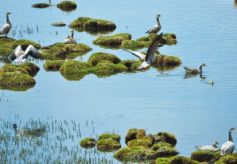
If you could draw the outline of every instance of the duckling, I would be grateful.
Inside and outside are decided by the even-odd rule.
[[[71,37],[69,34],[67,37],[64,41],[64,43],[69,44],[77,44],[77,42],[75,38],[74,37],[74,32],[72,29],[71,33]]]
[[[211,151],[218,151],[219,150],[218,145],[219,144],[216,140],[212,145],[199,146],[195,146],[197,150]]]
[[[207,65],[203,64],[201,64],[199,67],[199,69],[191,68],[184,66],[185,71],[186,75],[198,75],[198,74],[202,75],[203,71],[202,68]]]

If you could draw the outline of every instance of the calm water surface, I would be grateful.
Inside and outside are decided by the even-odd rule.
[[[50,115],[59,120],[72,119],[82,123],[93,120],[96,128],[96,133],[115,130],[124,136],[127,130],[134,127],[144,128],[150,133],[161,131],[169,131],[177,135],[178,143],[177,147],[182,155],[189,155],[194,149],[195,145],[209,144],[216,140],[222,143],[227,140],[227,128],[232,127],[237,127],[237,51],[237,9],[233,0],[183,0],[179,1],[165,0],[138,0],[120,0],[116,1],[106,0],[78,0],[78,7],[76,11],[69,13],[62,12],[55,7],[44,9],[31,9],[31,4],[40,1],[34,0],[0,0],[0,19],[1,25],[5,20],[5,12],[12,11],[11,20],[16,31],[23,30],[28,26],[34,29],[38,26],[40,31],[31,35],[23,34],[24,38],[40,42],[43,46],[63,41],[70,31],[68,27],[56,28],[49,25],[53,22],[63,21],[67,24],[79,16],[85,16],[108,19],[116,23],[117,28],[113,33],[128,32],[135,38],[142,36],[146,30],[155,23],[155,14],[161,13],[162,32],[174,32],[177,36],[178,44],[174,46],[167,46],[160,49],[161,53],[179,56],[183,60],[183,65],[197,67],[203,62],[208,66],[204,69],[207,80],[201,80],[197,77],[189,79],[184,79],[184,71],[182,66],[171,72],[165,72],[169,75],[160,74],[154,67],[148,71],[132,74],[120,74],[106,78],[98,78],[93,75],[88,75],[80,81],[67,81],[58,72],[48,73],[42,67],[43,63],[37,63],[42,68],[35,78],[37,82],[35,87],[25,92],[17,92],[0,90],[0,117],[7,120],[13,118],[17,114],[23,119],[36,118],[44,119]],[[97,37],[83,32],[75,34],[78,41],[90,45],[94,50],[84,56],[82,60],[87,60],[92,52],[100,51],[114,53],[122,59],[135,59],[133,56],[121,50],[116,51],[101,48],[93,45],[92,41]],[[208,85],[208,80],[215,80],[214,86]],[[17,31],[15,38],[21,38]],[[236,132],[233,138],[237,138]],[[56,4],[57,0],[52,1]]]

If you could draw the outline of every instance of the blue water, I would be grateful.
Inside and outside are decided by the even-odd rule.
[[[57,119],[72,119],[78,122],[93,121],[98,133],[115,130],[124,136],[129,128],[144,128],[150,133],[155,133],[159,131],[168,131],[173,133],[177,136],[178,142],[177,147],[182,155],[189,155],[194,149],[195,145],[211,144],[215,139],[222,143],[227,140],[227,128],[232,127],[237,127],[237,100],[237,14],[237,9],[233,0],[183,0],[179,1],[165,0],[152,0],[148,1],[124,0],[113,1],[109,0],[80,0],[76,11],[68,13],[63,12],[55,7],[44,9],[31,9],[31,4],[39,1],[26,0],[22,1],[16,0],[0,0],[0,19],[1,25],[5,20],[4,13],[11,10],[12,14],[10,18],[16,31],[23,30],[28,26],[33,29],[39,26],[39,34],[35,31],[33,35],[23,34],[24,38],[40,42],[43,46],[62,41],[69,34],[70,29],[66,27],[58,28],[49,25],[53,22],[62,21],[68,24],[74,19],[80,16],[108,19],[116,23],[117,28],[113,33],[126,32],[131,33],[134,39],[144,35],[144,32],[155,23],[155,14],[161,13],[162,32],[172,32],[176,34],[178,43],[176,46],[167,46],[160,49],[161,53],[179,56],[183,60],[183,65],[197,67],[203,62],[208,66],[203,69],[207,79],[202,81],[199,77],[184,79],[184,71],[182,66],[172,71],[162,74],[153,67],[149,71],[132,74],[120,74],[105,78],[99,78],[93,75],[88,75],[80,81],[67,81],[58,72],[48,73],[42,67],[43,63],[37,63],[42,68],[35,78],[37,83],[35,87],[25,92],[17,92],[0,90],[0,117],[5,120],[12,119],[17,113],[22,119],[37,118],[43,119],[50,115]],[[92,42],[97,36],[82,32],[75,35],[78,41],[89,45],[94,49],[84,56],[82,60],[87,60],[91,53],[99,51],[114,53],[122,59],[136,59],[133,56],[121,50],[114,50],[104,49],[93,45]],[[207,84],[207,80],[214,80],[214,86]],[[237,138],[237,133],[234,133],[234,139]],[[22,38],[17,34],[14,38]],[[51,1],[56,4],[58,0]]]

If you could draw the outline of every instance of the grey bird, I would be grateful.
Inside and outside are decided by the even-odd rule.
[[[229,154],[233,153],[234,149],[235,149],[235,145],[233,141],[232,132],[233,130],[234,132],[235,128],[230,128],[228,133],[229,139],[228,137],[228,141],[227,141],[222,145],[221,150],[221,155]]]
[[[200,65],[199,68],[200,69],[192,68],[184,66],[185,71],[186,75],[198,75],[198,74],[202,75],[203,73],[203,72],[202,68],[207,65],[204,64],[204,63]]]
[[[6,14],[6,23],[1,27],[0,31],[0,35],[3,35],[7,37],[7,36],[10,31],[12,27],[12,25],[10,21],[9,16],[9,15],[12,13],[8,12]]]
[[[153,33],[157,33],[161,30],[161,26],[159,18],[162,16],[159,14],[156,16],[157,24],[152,27],[152,28],[145,32],[149,34]]]
[[[146,54],[141,53],[141,52],[129,50],[128,49],[124,49],[124,50],[129,52],[135,56],[143,60],[143,62],[139,67],[139,69],[146,69],[154,62],[156,58],[155,55],[156,50],[157,52],[158,47],[160,47],[164,45],[166,43],[164,39],[162,38],[163,34],[161,32],[161,34],[156,36],[156,37],[151,44],[148,49]]]
[[[218,145],[219,144],[216,140],[212,145],[199,146],[195,146],[197,150],[210,151],[218,151],[219,150]]]

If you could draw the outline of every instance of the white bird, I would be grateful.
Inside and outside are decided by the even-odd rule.
[[[158,33],[161,29],[161,25],[159,19],[159,18],[162,16],[158,14],[156,18],[157,20],[157,24],[152,27],[152,28],[145,32],[149,34],[154,33]]]
[[[9,19],[9,15],[12,13],[8,12],[6,14],[6,23],[1,27],[0,31],[0,35],[2,35],[7,36],[10,31],[12,27],[12,25]]]
[[[162,38],[163,34],[161,32],[161,34],[156,36],[156,37],[151,44],[148,49],[146,54],[141,53],[141,52],[129,50],[127,49],[123,49],[131,53],[137,57],[143,60],[144,60],[142,64],[140,65],[138,69],[147,69],[154,61],[156,59],[154,54],[155,54],[156,51],[158,47],[160,47],[165,44],[165,40]]]
[[[200,146],[195,146],[197,150],[210,151],[218,151],[219,150],[218,145],[219,144],[216,140],[214,143],[215,144],[210,145]]]
[[[221,155],[229,154],[233,153],[234,149],[235,149],[235,147],[232,136],[232,131],[236,129],[234,128],[230,128],[229,131],[229,137],[228,141],[223,144],[221,148]]]
[[[77,42],[75,38],[74,37],[74,32],[72,29],[71,33],[71,37],[69,34],[67,37],[64,41],[64,43],[69,44],[77,44]]]
[[[41,57],[39,50],[34,47],[35,46],[29,45],[27,46],[26,50],[23,50],[21,45],[18,45],[12,54],[11,54],[9,58],[13,61],[13,60],[18,63],[25,62],[27,57],[30,56],[36,59],[40,59]]]

